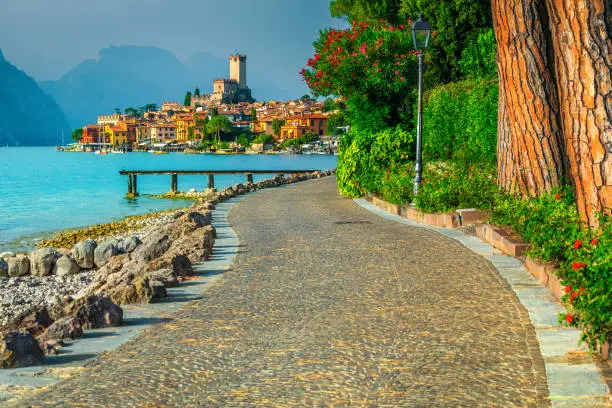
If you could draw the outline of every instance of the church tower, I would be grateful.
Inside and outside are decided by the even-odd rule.
[[[230,79],[235,80],[237,83],[239,89],[247,89],[246,62],[246,55],[236,54],[238,55],[230,55]]]

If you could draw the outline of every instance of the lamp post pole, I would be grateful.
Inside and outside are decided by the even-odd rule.
[[[422,178],[422,111],[423,65],[423,51],[419,49],[417,57],[418,59],[418,108],[417,129],[416,152],[415,174],[413,190],[413,194],[416,198],[418,194],[419,188]]]

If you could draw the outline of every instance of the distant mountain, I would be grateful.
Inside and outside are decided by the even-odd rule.
[[[44,81],[40,83],[41,87],[53,97],[64,110],[72,126],[76,127],[96,121],[97,115],[112,113],[115,108],[139,107],[149,103],[159,104],[163,101],[181,101],[187,90],[192,89],[197,85],[196,79],[173,54],[165,50],[153,47],[119,46],[111,46],[100,51],[97,58],[85,60],[57,81]]]
[[[54,98],[64,111],[73,129],[96,121],[97,115],[112,113],[115,108],[139,107],[149,103],[159,104],[163,101],[174,101],[183,102],[185,93],[198,87],[202,93],[211,93],[213,78],[227,78],[229,74],[229,60],[217,58],[205,52],[197,53],[184,63],[179,60],[169,51],[153,47],[131,46],[113,46],[101,50],[96,58],[85,60],[57,81],[40,81],[40,87]],[[275,99],[280,100],[300,97],[276,87],[273,78],[266,77],[248,65],[247,82],[256,99]]]
[[[62,130],[65,135],[65,143],[70,141],[70,128],[65,115],[55,101],[48,95],[43,92],[32,78],[5,60],[0,50],[0,146],[8,145],[31,146],[56,145],[61,144]]]

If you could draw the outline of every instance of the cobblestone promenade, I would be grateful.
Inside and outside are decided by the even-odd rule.
[[[543,361],[526,311],[490,263],[461,245],[434,232],[386,221],[338,196],[333,177],[266,191],[236,204],[229,218],[242,243],[234,269],[226,273],[198,300],[187,304],[167,322],[158,324],[144,334],[91,364],[87,370],[50,388],[18,406],[162,407],[217,406],[287,407],[294,406],[340,406],[477,407],[549,406]]]

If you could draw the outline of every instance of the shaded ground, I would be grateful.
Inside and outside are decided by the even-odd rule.
[[[236,204],[229,217],[243,245],[233,270],[225,274],[198,300],[187,303],[169,322],[157,324],[142,336],[103,356],[84,372],[53,387],[18,406],[341,406],[548,406],[546,381],[535,333],[524,308],[490,263],[457,243],[434,232],[384,220],[337,196],[333,177],[265,191]]]

